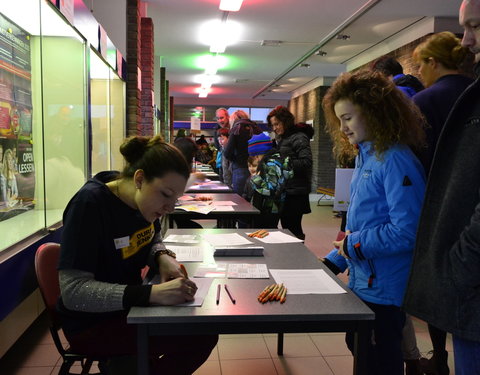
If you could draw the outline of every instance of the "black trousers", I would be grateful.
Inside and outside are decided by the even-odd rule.
[[[405,314],[398,306],[390,305],[381,305],[363,301],[375,314],[375,319],[371,324],[372,339],[367,351],[367,363],[369,375],[404,375],[404,370],[403,356],[401,348],[402,331],[405,321]],[[346,337],[346,342],[349,349],[353,354],[354,344],[354,332],[347,332]]]

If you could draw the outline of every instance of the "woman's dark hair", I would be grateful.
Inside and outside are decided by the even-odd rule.
[[[185,138],[180,138],[174,141],[173,145],[179,149],[185,158],[187,162],[187,163],[191,164],[192,163],[198,149],[198,145],[190,138],[184,137]]]
[[[367,136],[373,144],[377,157],[381,157],[383,153],[395,144],[404,144],[410,146],[415,153],[425,146],[424,118],[417,106],[382,73],[363,70],[352,73],[344,73],[339,76],[327,92],[322,102],[326,120],[326,129],[334,143],[334,152],[338,158],[346,154],[352,154],[353,146],[349,144],[347,138],[340,128],[340,121],[336,116],[334,109],[335,104],[341,100],[348,100],[359,108],[365,122]]]
[[[146,180],[149,182],[154,178],[160,178],[170,172],[175,172],[188,179],[190,174],[190,168],[185,158],[176,147],[163,141],[162,137],[157,135],[153,137],[136,136],[126,139],[120,147],[120,151],[126,161],[126,165],[123,170],[122,176],[126,178],[132,178],[136,171],[140,169],[144,171]]]
[[[295,120],[294,116],[286,107],[282,106],[277,106],[268,114],[267,118],[267,122],[271,127],[271,125],[270,121],[272,117],[276,117],[277,120],[282,123],[284,127],[284,131],[286,132],[295,126]]]
[[[218,136],[222,136],[229,137],[229,132],[230,132],[228,128],[220,128],[219,130],[218,128],[217,134]]]
[[[391,57],[383,56],[374,61],[371,65],[371,70],[380,72],[386,75],[387,77],[391,75],[394,76],[401,74],[403,74],[403,68],[399,62],[395,59]]]

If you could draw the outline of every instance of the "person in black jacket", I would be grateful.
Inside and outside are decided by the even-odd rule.
[[[248,166],[247,162],[248,156],[248,140],[254,135],[259,134],[262,132],[256,123],[250,120],[247,113],[241,110],[236,110],[230,117],[230,121],[232,125],[228,142],[224,150],[224,156],[232,162],[232,181],[233,191],[242,197],[246,181],[250,174],[248,170]]]
[[[314,131],[312,126],[304,123],[295,124],[295,119],[292,113],[284,106],[278,106],[271,111],[267,117],[267,123],[269,123],[276,135],[278,149],[282,158],[289,157],[293,170],[293,177],[288,182],[286,188],[286,197],[281,220],[282,228],[288,229],[298,238],[304,240],[305,238],[301,223],[303,215],[311,212],[309,199],[309,195],[311,188],[312,164],[313,164],[310,140],[313,136]]]

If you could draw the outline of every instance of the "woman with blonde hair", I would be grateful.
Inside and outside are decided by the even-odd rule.
[[[467,48],[461,46],[461,40],[452,33],[447,31],[431,35],[428,39],[416,47],[413,53],[413,58],[419,65],[419,74],[426,88],[415,95],[412,99],[424,115],[429,126],[426,130],[427,140],[427,148],[422,161],[428,174],[438,138],[451,108],[460,95],[474,80],[461,74],[460,68],[469,53]]]
[[[424,42],[417,46],[413,53],[413,57],[419,64],[419,73],[424,83],[427,88],[414,96],[413,100],[424,114],[429,125],[426,129],[427,141],[427,147],[422,161],[427,175],[429,172],[437,142],[448,115],[454,104],[463,91],[474,81],[460,73],[460,67],[468,55],[468,49],[461,45],[461,40],[450,32],[442,32],[431,36]],[[446,338],[446,332],[428,324],[429,332],[433,347],[433,355],[430,360],[421,359],[422,367],[425,373],[444,375],[450,374],[447,363]]]
[[[422,116],[412,101],[380,72],[360,71],[355,73],[344,73],[336,80],[323,99],[323,107],[327,123],[326,128],[332,139],[338,155],[344,154],[348,148],[358,148],[350,189],[350,202],[347,213],[346,238],[333,242],[334,248],[325,259],[325,263],[332,269],[342,272],[349,268],[349,288],[375,312],[375,319],[371,324],[372,341],[366,350],[368,374],[404,375],[404,367],[401,346],[405,315],[401,308],[413,254],[417,224],[424,194],[425,180],[423,168],[413,152],[422,148],[424,136]],[[347,346],[353,351],[354,334],[348,331],[346,338]]]

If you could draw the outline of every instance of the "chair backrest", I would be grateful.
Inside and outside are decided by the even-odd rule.
[[[58,320],[56,310],[56,304],[60,294],[60,290],[57,267],[60,254],[60,245],[57,243],[45,243],[38,248],[35,255],[35,269],[40,291],[48,313],[54,325]]]

